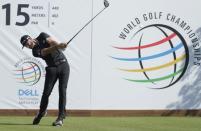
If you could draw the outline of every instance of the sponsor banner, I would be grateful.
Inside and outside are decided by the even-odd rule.
[[[46,64],[41,58],[33,58],[32,51],[26,48],[22,50],[22,46],[20,43],[21,36],[27,34],[34,38],[35,38],[42,32],[46,32],[60,42],[67,42],[91,17],[91,13],[92,7],[91,0],[82,1],[82,0],[75,1],[71,0],[70,1],[60,0],[37,0],[33,1],[29,0],[25,1],[21,0],[10,0],[6,1],[0,1],[0,44],[0,57],[1,61],[0,70],[1,72],[0,77],[1,81],[0,104],[0,109],[34,109],[39,108],[40,100],[43,90],[45,75],[45,70]],[[90,107],[90,80],[91,38],[91,26],[89,26],[75,38],[64,52],[63,52],[66,56],[70,65],[70,77],[67,90],[67,108],[74,109],[80,108],[87,109]],[[58,82],[57,82],[50,97],[48,109],[58,109]]]
[[[42,0],[28,1],[17,0],[0,1],[0,58],[1,62],[0,69],[1,88],[0,97],[0,109],[37,109],[39,106],[44,84],[45,76],[45,69],[46,65],[42,59],[34,58],[30,49],[23,50],[19,40],[22,35],[27,34],[34,38],[38,36],[40,32],[46,32],[52,36],[60,42],[64,42],[69,40],[92,18],[102,11],[70,44],[64,52],[70,65],[70,77],[67,92],[67,109],[105,109],[130,110],[175,109],[201,109],[200,94],[201,90],[200,85],[201,80],[200,76],[201,56],[200,44],[201,34],[201,26],[200,7],[201,1],[197,0],[191,1],[175,0],[154,0],[150,1],[144,0],[139,1],[135,0],[123,0],[125,1],[109,0],[110,6],[106,9],[102,0],[79,0],[75,1],[71,0]],[[58,81],[49,99],[49,109],[58,109]]]
[[[200,30],[199,30],[201,19],[199,16],[199,8],[198,3],[201,2],[197,0],[193,2],[185,2],[181,0],[175,1],[171,0],[167,1],[156,0],[150,1],[143,0],[139,1],[128,0],[120,1],[111,0],[111,6],[104,17],[104,21],[96,21],[93,28],[93,57],[92,61],[93,65],[92,84],[92,102],[93,109],[177,109],[200,109],[199,93],[200,89],[200,71],[201,57],[199,37]],[[94,4],[95,6],[101,3],[97,0]],[[98,10],[94,7],[94,13]]]

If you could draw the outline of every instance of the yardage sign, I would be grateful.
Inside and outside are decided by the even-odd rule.
[[[9,25],[21,26],[25,26],[30,24],[33,25],[46,24],[47,27],[54,26],[57,22],[57,20],[60,16],[60,6],[62,6],[58,4],[54,1],[44,1],[36,2],[34,3],[30,1],[24,2],[20,2],[16,1],[14,2],[4,1],[4,2],[1,6],[1,13],[3,20],[1,24],[2,25],[11,26]]]

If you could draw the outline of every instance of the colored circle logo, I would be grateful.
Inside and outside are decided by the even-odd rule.
[[[15,70],[15,72],[16,80],[20,83],[24,83],[29,86],[35,85],[40,79],[41,77],[41,71],[39,67],[36,63],[32,62],[25,62],[19,66],[17,70]]]
[[[112,56],[113,59],[118,60],[121,67],[118,67],[120,71],[122,71],[124,75],[124,79],[128,81],[140,84],[144,87],[148,87],[154,89],[162,89],[167,88],[173,85],[179,81],[185,73],[187,69],[189,61],[189,53],[187,43],[183,37],[178,31],[171,27],[166,25],[160,24],[153,24],[142,28],[133,35],[130,40],[128,47],[124,47],[112,46],[118,50],[118,56]]]

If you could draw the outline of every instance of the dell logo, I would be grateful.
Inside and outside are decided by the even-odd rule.
[[[38,90],[32,90],[28,89],[24,90],[23,89],[19,89],[18,94],[20,96],[39,96],[38,92],[36,91]]]

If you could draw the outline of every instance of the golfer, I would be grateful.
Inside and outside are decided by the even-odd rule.
[[[46,74],[44,88],[40,104],[40,108],[38,113],[35,117],[33,121],[33,125],[37,125],[39,124],[41,119],[46,113],[47,108],[48,104],[48,100],[50,95],[57,80],[59,80],[59,104],[58,109],[59,107],[58,115],[57,119],[53,122],[52,126],[62,126],[63,124],[63,119],[65,119],[66,112],[65,108],[66,104],[66,92],[70,69],[69,70],[69,65],[65,56],[62,52],[67,46],[67,44],[63,43],[59,43],[46,33],[42,32],[37,38],[32,38],[28,35],[25,35],[21,37],[20,41],[23,47],[22,48],[26,47],[30,49],[32,49],[32,53],[34,57],[38,57],[44,59],[47,65],[46,70]]]

